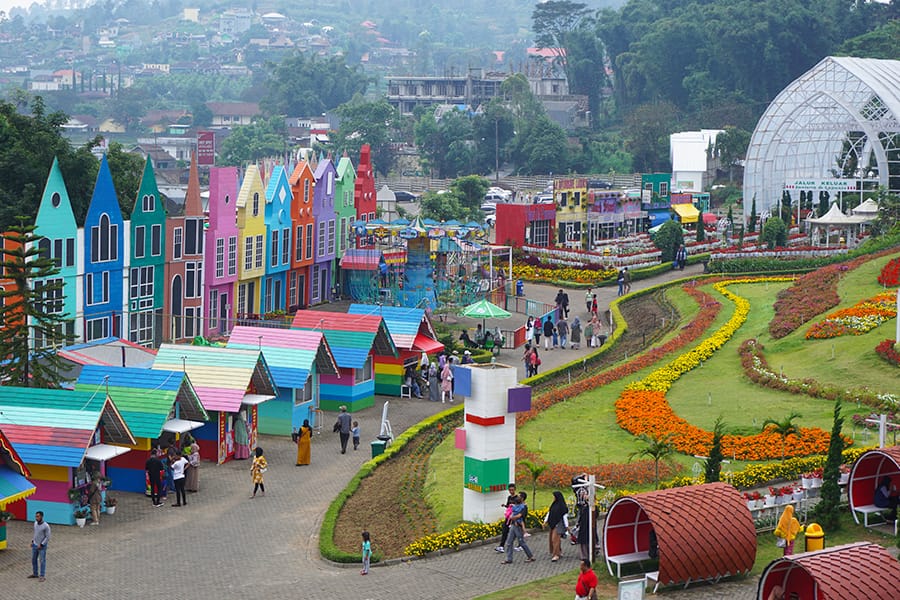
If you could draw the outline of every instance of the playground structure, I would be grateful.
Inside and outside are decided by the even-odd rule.
[[[475,222],[463,224],[453,221],[439,223],[418,218],[411,221],[397,219],[388,223],[382,220],[358,221],[353,225],[357,242],[365,241],[371,247],[348,250],[341,261],[346,293],[355,302],[434,310],[462,307],[483,298],[496,288],[506,288],[511,271],[511,247],[488,245],[485,227]],[[495,267],[495,256],[498,252],[509,255],[509,264],[506,268]]]

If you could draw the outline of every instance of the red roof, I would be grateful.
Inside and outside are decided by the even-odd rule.
[[[427,354],[434,354],[440,352],[444,349],[444,345],[440,342],[433,339],[421,333],[417,333],[414,340],[412,350],[419,352],[424,352]]]
[[[756,556],[757,541],[754,523],[745,501],[734,487],[723,483],[711,483],[642,493],[620,499],[613,504],[604,523],[603,542],[607,557],[648,551],[649,547],[649,533],[652,528],[657,536],[659,552],[659,582],[663,585],[710,579],[750,572]]]
[[[760,579],[758,597],[765,598],[776,584],[785,590],[784,597],[814,598],[818,600],[871,599],[895,598],[900,584],[900,563],[884,548],[874,543],[860,542],[812,552],[783,557],[774,561],[767,566]]]

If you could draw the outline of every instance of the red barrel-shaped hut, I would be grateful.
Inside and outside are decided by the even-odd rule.
[[[889,477],[894,485],[900,488],[900,446],[869,450],[860,455],[854,463],[851,469],[848,485],[848,496],[850,508],[856,522],[859,523],[859,515],[863,516],[864,525],[868,526],[869,515],[873,513],[881,513],[882,509],[874,506],[874,498],[875,490],[882,478]]]
[[[614,564],[619,575],[622,564],[631,563],[647,564],[650,560],[651,530],[655,533],[658,555],[658,573],[655,577],[660,585],[683,584],[699,581],[716,581],[722,577],[748,573],[754,565],[757,548],[756,532],[751,514],[739,492],[732,486],[721,482],[640,493],[619,499],[611,506],[603,527],[603,541],[607,563],[611,576]]]
[[[784,599],[835,600],[879,600],[897,597],[900,580],[900,563],[884,548],[871,542],[858,542],[817,551],[787,556],[772,561],[762,573],[758,587],[757,600],[767,600],[776,585],[782,589]]]

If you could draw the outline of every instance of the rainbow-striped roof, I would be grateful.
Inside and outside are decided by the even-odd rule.
[[[250,326],[235,326],[231,332],[226,348],[262,351],[277,386],[284,388],[300,389],[304,387],[314,365],[318,373],[337,374],[337,367],[334,357],[323,334],[318,331],[295,329],[284,329]]]
[[[324,333],[338,366],[342,368],[362,368],[373,349],[376,354],[397,357],[397,350],[383,319],[377,315],[361,315],[313,310],[299,310],[295,315],[292,325],[294,329],[316,330]]]
[[[36,487],[26,478],[31,475],[27,467],[1,429],[0,432],[0,510],[6,509],[6,505],[29,496],[36,491]]]
[[[260,349],[248,350],[218,347],[209,347],[185,345],[163,344],[159,349],[153,366],[153,370],[182,371],[188,375],[206,411],[216,410],[230,412],[238,412],[246,394],[275,397],[276,393],[275,384],[268,366]]]
[[[25,463],[73,467],[80,465],[98,427],[102,427],[104,442],[133,445],[135,441],[122,416],[101,387],[91,392],[4,386],[0,386],[0,426]]]
[[[134,435],[143,438],[159,438],[176,402],[179,407],[178,417],[195,421],[210,420],[187,375],[182,371],[170,371],[145,368],[86,365],[82,369],[74,389],[84,391],[92,391],[103,385]]]

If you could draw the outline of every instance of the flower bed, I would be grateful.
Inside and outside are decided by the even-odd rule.
[[[900,353],[895,349],[896,341],[891,339],[883,341],[876,346],[875,350],[878,355],[889,363],[900,367]]]
[[[648,435],[652,437],[669,436],[676,450],[691,455],[706,455],[712,442],[712,433],[691,424],[674,413],[664,396],[676,379],[709,358],[728,341],[745,321],[749,312],[749,301],[727,290],[727,285],[768,281],[785,281],[787,278],[760,278],[756,279],[739,279],[716,283],[713,288],[736,304],[734,314],[720,329],[693,349],[683,354],[639,381],[629,384],[616,401],[617,424],[634,435]],[[782,453],[782,438],[769,429],[754,435],[744,436],[725,435],[722,440],[722,454],[742,460],[761,460],[779,457]],[[786,441],[785,449],[789,454],[803,456],[827,451],[829,434],[818,428],[802,429]]]
[[[809,328],[805,335],[806,339],[824,339],[838,337],[844,335],[861,335],[870,331],[882,323],[897,316],[894,293],[883,293],[859,302],[854,306],[831,313],[823,320],[816,323]]]
[[[759,385],[795,394],[802,394],[831,401],[839,400],[849,402],[859,402],[875,408],[886,408],[898,406],[900,398],[893,394],[875,392],[865,388],[845,388],[823,384],[813,379],[791,379],[772,371],[766,361],[763,352],[763,347],[754,339],[744,341],[739,349],[743,371],[750,380]]]
[[[884,286],[893,287],[900,285],[900,257],[891,260],[883,267],[877,279],[878,282]]]
[[[512,279],[521,279],[531,282],[545,282],[566,281],[591,284],[608,279],[614,278],[617,272],[615,269],[586,269],[568,266],[564,267],[555,267],[535,266],[523,264],[513,264]]]
[[[879,413],[872,413],[868,415],[863,415],[855,414],[852,418],[853,424],[858,427],[875,430],[879,429]],[[886,430],[890,432],[896,431],[900,431],[900,425],[893,424],[900,416],[894,412],[886,412],[887,419]]]

